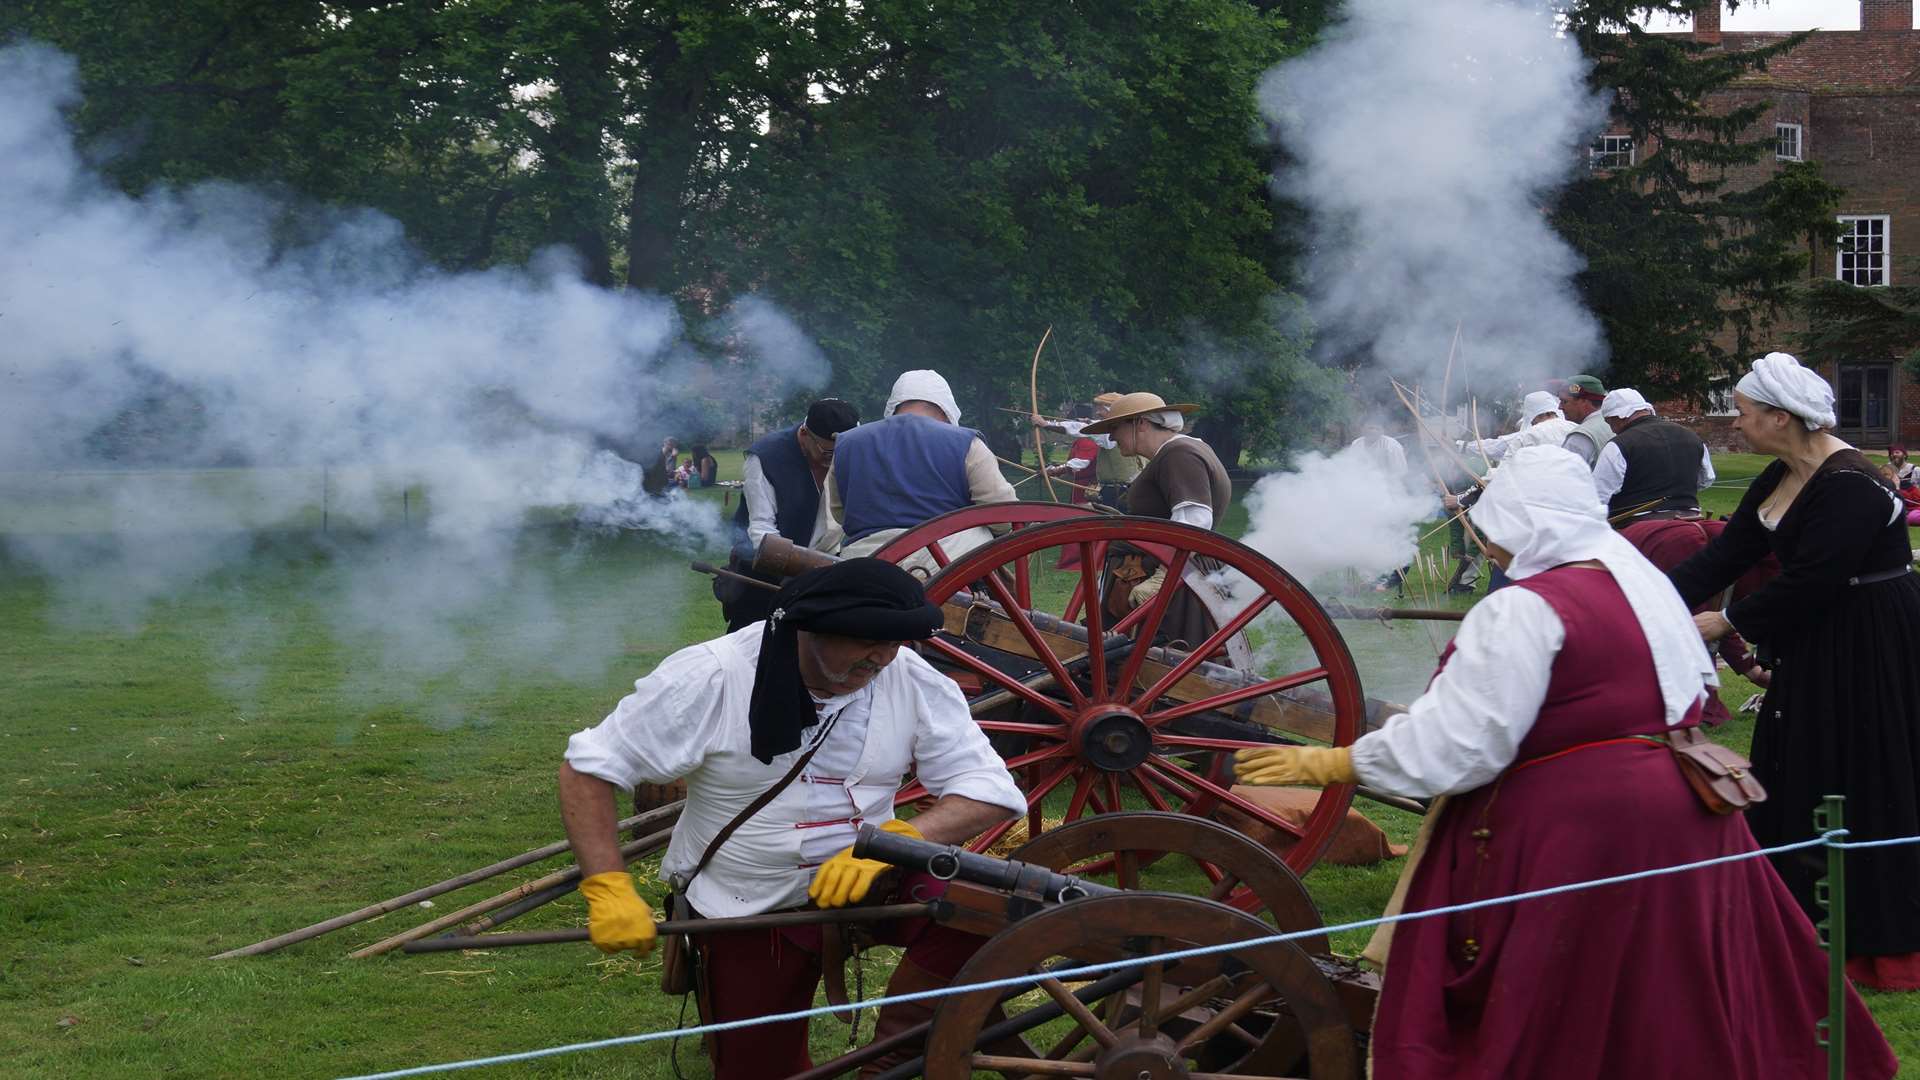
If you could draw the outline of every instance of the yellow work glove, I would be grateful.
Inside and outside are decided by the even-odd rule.
[[[1338,783],[1356,783],[1357,778],[1352,765],[1350,751],[1348,747],[1274,746],[1275,747],[1242,749],[1235,752],[1235,776],[1239,783],[1266,786],[1299,784],[1321,786]]]
[[[866,897],[874,881],[884,872],[893,869],[893,865],[882,861],[855,857],[850,847],[831,858],[819,868],[809,888],[809,898],[820,908],[836,908],[859,902]],[[893,819],[879,825],[880,830],[917,839],[925,839],[915,826],[905,820]]]
[[[579,885],[579,891],[587,900],[589,911],[589,932],[591,943],[604,952],[611,953],[630,949],[643,956],[653,948],[657,933],[651,909],[635,890],[631,875],[624,870],[601,873],[584,878]]]

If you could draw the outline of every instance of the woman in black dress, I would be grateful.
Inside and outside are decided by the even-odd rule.
[[[1669,574],[1689,607],[1711,599],[1771,551],[1784,568],[1768,585],[1725,609],[1695,616],[1709,643],[1734,629],[1755,643],[1774,672],[1754,732],[1751,759],[1771,798],[1747,811],[1749,823],[1761,845],[1771,846],[1813,837],[1812,811],[1826,793],[1845,795],[1845,822],[1854,840],[1920,835],[1920,650],[1920,576],[1910,572],[1911,548],[1899,497],[1864,456],[1829,432],[1834,423],[1832,388],[1790,356],[1776,352],[1758,361],[1736,387],[1737,429],[1756,450],[1776,458],[1753,483],[1721,535]],[[1908,845],[1847,853],[1848,972],[1856,983],[1886,990],[1920,990],[1920,846]],[[1815,916],[1814,883],[1824,872],[1825,852],[1814,847],[1775,858],[1776,866],[1804,909]]]

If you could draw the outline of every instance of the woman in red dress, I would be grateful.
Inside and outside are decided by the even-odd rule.
[[[1347,748],[1285,747],[1240,752],[1236,770],[1242,783],[1359,783],[1402,795],[1448,797],[1430,813],[1419,855],[1403,876],[1403,911],[1415,912],[1757,849],[1742,816],[1712,814],[1687,785],[1663,739],[1668,730],[1697,725],[1714,670],[1688,610],[1660,571],[1608,527],[1585,463],[1562,448],[1541,446],[1512,453],[1469,514],[1490,556],[1517,586],[1490,594],[1471,610],[1428,689],[1405,713]],[[1742,1080],[1825,1077],[1828,1068],[1813,1032],[1826,1011],[1826,963],[1809,922],[1767,860],[1753,859],[1396,925],[1391,935],[1371,1048],[1375,1078],[1714,1078]],[[1865,1007],[1848,991],[1848,1077],[1892,1077],[1898,1064]]]

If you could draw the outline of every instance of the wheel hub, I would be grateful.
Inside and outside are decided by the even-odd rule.
[[[1073,732],[1075,749],[1083,759],[1103,771],[1117,773],[1130,771],[1146,760],[1152,751],[1153,741],[1151,731],[1138,715],[1128,709],[1111,705],[1097,707],[1076,721]]]
[[[1136,1034],[1122,1036],[1120,1040],[1101,1054],[1095,1061],[1095,1076],[1104,1080],[1186,1080],[1190,1075],[1183,1058],[1170,1038],[1160,1034],[1144,1038]]]

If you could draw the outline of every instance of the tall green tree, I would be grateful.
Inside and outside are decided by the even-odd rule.
[[[1215,417],[1215,437],[1269,450],[1297,429],[1288,410],[1310,410],[1331,396],[1319,372],[1303,359],[1302,323],[1272,317],[1282,271],[1275,253],[1252,91],[1261,72],[1305,42],[1280,18],[1239,0],[1157,0],[1137,4],[1022,7],[963,0],[933,6],[885,0],[862,5],[846,32],[855,44],[843,62],[823,72],[805,107],[776,116],[745,183],[758,197],[729,205],[724,236],[707,246],[715,268],[704,277],[766,291],[799,315],[829,351],[846,386],[873,407],[902,368],[932,366],[948,374],[965,400],[1025,410],[1032,353],[1044,327],[1055,331],[1039,375],[1046,404],[1112,387],[1205,397]],[[1269,414],[1227,407],[1247,400],[1256,385],[1282,406]]]
[[[1567,28],[1593,63],[1589,84],[1612,97],[1614,119],[1633,139],[1638,158],[1628,167],[1596,172],[1566,188],[1553,210],[1554,225],[1588,262],[1576,283],[1602,324],[1611,348],[1614,379],[1656,391],[1701,395],[1774,335],[1808,264],[1808,243],[1830,233],[1840,191],[1822,180],[1812,163],[1782,168],[1754,186],[1735,185],[1736,171],[1772,158],[1772,127],[1758,124],[1773,107],[1764,100],[1716,110],[1711,96],[1801,43],[1803,34],[1757,49],[1725,50],[1693,41],[1687,34],[1648,34],[1639,24],[1650,14],[1691,15],[1694,0],[1578,0],[1563,9]]]

